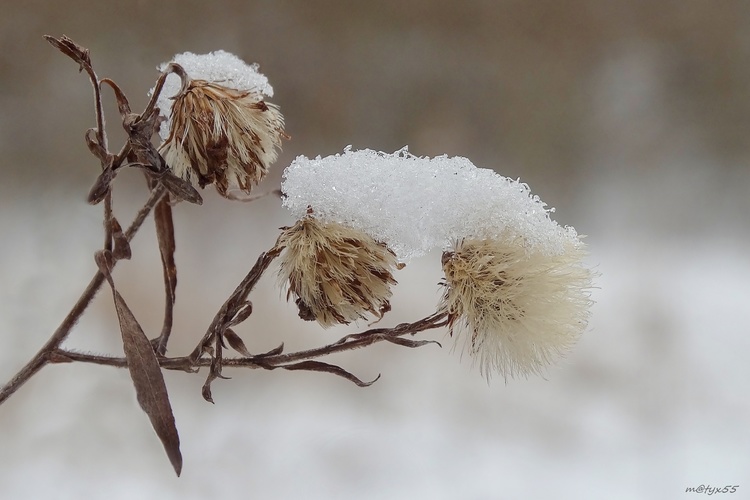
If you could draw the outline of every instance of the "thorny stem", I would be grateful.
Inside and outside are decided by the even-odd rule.
[[[54,355],[62,343],[68,336],[72,329],[93,299],[104,282],[104,276],[98,270],[76,303],[57,329],[32,359],[4,386],[0,390],[0,405],[42,368],[47,364],[54,361]],[[124,234],[129,243],[133,238],[150,212],[167,190],[160,184],[152,191],[150,196],[136,216],[130,226]]]

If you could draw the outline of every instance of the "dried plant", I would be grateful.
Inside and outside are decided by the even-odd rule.
[[[437,158],[444,166],[400,152],[389,155],[365,151],[312,160],[298,158],[285,173],[285,204],[297,218],[296,225],[283,229],[275,244],[263,253],[211,320],[205,334],[189,355],[166,356],[172,330],[177,272],[172,210],[180,202],[203,203],[197,187],[213,185],[220,194],[233,200],[232,188],[248,194],[266,174],[286,136],[280,108],[262,98],[270,93],[266,79],[247,66],[251,84],[234,74],[212,79],[209,70],[193,72],[179,57],[163,67],[144,112],[134,114],[123,91],[112,80],[96,76],[88,51],[68,38],[45,37],[48,42],[80,65],[93,86],[97,125],[84,134],[89,151],[100,161],[101,171],[89,193],[89,204],[103,204],[104,245],[95,255],[98,271],[64,320],[39,351],[0,391],[0,405],[47,364],[83,362],[129,369],[139,404],[148,416],[178,476],[182,468],[180,441],[163,376],[163,369],[193,373],[208,370],[201,395],[212,403],[211,386],[225,367],[323,372],[338,375],[364,388],[370,384],[340,366],[320,360],[328,355],[384,342],[414,348],[438,342],[413,338],[417,333],[448,326],[479,360],[484,374],[497,370],[504,376],[539,372],[570,347],[585,328],[589,316],[591,273],[580,264],[585,249],[572,228],[561,228],[550,220],[542,202],[528,193],[529,188],[473,166],[466,159]],[[390,328],[372,328],[313,349],[285,354],[283,345],[266,353],[252,353],[234,329],[254,312],[249,296],[259,280],[279,256],[279,279],[298,304],[301,319],[317,321],[320,325],[347,324],[372,314],[379,320],[389,311],[394,274],[408,258],[433,247],[447,237],[455,243],[443,256],[445,294],[434,315]],[[161,334],[149,340],[116,285],[112,272],[119,261],[131,258],[130,242],[152,212],[162,263],[166,303]],[[123,341],[124,357],[95,355],[61,347],[104,283],[110,287]],[[423,179],[444,177],[454,193],[439,198],[454,204],[456,196],[478,201],[489,193],[489,204],[476,209],[485,217],[477,220],[470,205],[443,207],[432,199],[416,200],[422,219],[416,225],[413,210],[374,205],[357,208],[370,192],[373,205],[396,199],[398,189],[414,202],[409,180],[393,181],[392,172],[418,172],[424,167]],[[113,179],[122,168],[142,169],[151,194],[125,230],[113,213]],[[103,85],[113,89],[128,141],[114,154],[108,147],[101,95]],[[347,168],[360,183],[346,196],[325,183],[339,178]],[[381,170],[368,179],[368,165],[401,160],[393,171]],[[462,192],[461,179],[471,179],[471,185],[488,193]],[[222,51],[215,56],[230,59],[233,70],[242,62]],[[155,146],[152,140],[161,127],[162,144]],[[179,90],[166,80],[179,76]],[[397,227],[403,218],[415,227]],[[162,95],[167,86],[177,93]]]
[[[580,335],[581,327],[587,323],[589,272],[581,266],[582,247],[570,244],[562,254],[550,256],[541,252],[529,251],[518,236],[495,240],[465,240],[457,244],[455,249],[443,254],[442,260],[445,277],[445,292],[439,309],[448,313],[450,332],[469,336],[464,342],[466,349],[479,360],[482,373],[488,378],[495,372],[507,375],[538,373],[561,353],[570,349]]]
[[[283,283],[288,283],[287,299],[291,295],[295,295],[301,318],[315,320],[324,327],[340,324],[348,324],[371,313],[381,318],[390,308],[391,285],[397,284],[391,273],[398,267],[395,254],[384,245],[365,234],[337,223],[320,223],[311,215],[297,222],[294,226],[284,229],[279,241],[285,248],[280,265],[280,275]]]

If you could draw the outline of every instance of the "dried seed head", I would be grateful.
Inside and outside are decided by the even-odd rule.
[[[522,238],[509,236],[501,240],[468,240],[458,243],[452,252],[445,252],[442,259],[446,288],[440,306],[441,310],[449,313],[451,336],[456,332],[456,342],[463,342],[463,349],[478,361],[483,375],[489,379],[492,372],[500,372],[504,377],[543,372],[544,368],[572,346],[586,327],[589,318],[591,274],[581,263],[585,251],[582,243],[569,243],[563,253],[555,255],[527,251]]]
[[[364,317],[369,313],[379,318],[390,309],[391,285],[397,284],[391,273],[397,266],[395,255],[387,247],[365,234],[338,223],[323,223],[308,215],[290,228],[286,228],[278,242],[286,247],[282,256],[279,275],[282,282],[288,285],[287,299],[294,294],[302,319],[316,320],[324,327],[340,324],[346,324]]]
[[[229,187],[237,187],[247,193],[265,176],[271,163],[276,160],[284,132],[284,119],[276,105],[265,102],[259,93],[236,90],[203,80],[192,80],[186,91],[177,96],[172,106],[169,135],[158,150],[176,175],[202,187],[213,183],[221,195],[226,196]]]

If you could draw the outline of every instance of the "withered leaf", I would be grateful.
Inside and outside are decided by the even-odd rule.
[[[162,330],[160,338],[167,339],[170,335],[173,323],[173,310],[176,298],[177,270],[174,254],[176,249],[172,211],[169,194],[166,194],[155,207],[154,216],[162,264],[165,289],[165,312]],[[159,347],[162,355],[166,352],[166,343]]]
[[[130,245],[123,231],[121,226],[115,217],[111,217],[110,221],[113,243],[112,255],[117,259],[130,259],[132,255]]]
[[[117,290],[113,287],[113,294],[122,336],[125,355],[128,362],[128,368],[135,387],[138,402],[143,410],[148,416],[157,435],[160,439],[176,473],[179,477],[182,467],[182,458],[180,450],[180,441],[162,372],[151,344],[134,316]]]
[[[124,93],[116,83],[112,80],[108,78],[103,78],[100,83],[109,85],[112,89],[114,91],[119,111],[122,117],[126,115],[131,113],[131,108],[128,100]]]
[[[283,353],[284,349],[284,343],[281,343],[279,346],[264,353],[259,356],[275,356]]]
[[[83,67],[84,65],[91,68],[91,63],[89,50],[78,45],[65,35],[58,39],[49,35],[44,35],[44,37],[49,43],[75,61],[79,63]]]
[[[202,205],[203,201],[202,198],[196,189],[188,182],[172,174],[171,172],[167,171],[159,178],[166,189],[173,195],[175,199],[179,201],[183,200],[198,205]]]
[[[105,148],[99,143],[96,137],[97,133],[97,129],[93,128],[89,128],[86,132],[84,137],[87,145],[91,153],[95,156],[105,165],[107,161],[107,152]]]
[[[253,308],[251,301],[246,301],[240,305],[240,306],[229,323],[230,326],[234,326],[239,324],[243,322],[252,314]]]
[[[112,182],[116,175],[116,171],[109,166],[102,171],[102,172],[97,178],[88,195],[87,202],[92,205],[95,205],[101,202],[105,197],[109,191],[111,182]]]
[[[156,433],[159,438],[176,473],[179,477],[182,467],[182,458],[180,450],[180,441],[162,372],[152,346],[135,317],[115,287],[111,274],[113,258],[110,252],[105,250],[96,253],[95,258],[100,270],[104,275],[111,287],[121,332],[125,357],[128,363],[128,369],[135,388],[137,399],[143,411],[147,414]]]
[[[385,340],[391,343],[407,347],[414,348],[420,347],[429,344],[435,344],[442,348],[442,346],[439,342],[432,340],[415,340],[407,339],[402,337],[386,336]]]
[[[202,387],[201,393],[205,401],[215,404],[215,403],[212,397],[211,384],[212,381],[218,377],[213,374],[209,374],[208,378]]]
[[[364,382],[349,372],[339,366],[317,361],[303,361],[303,362],[287,365],[279,366],[287,370],[300,370],[322,372],[329,373],[340,376],[352,382],[360,387],[368,387],[377,381],[380,377],[380,374],[373,380],[369,382]]]
[[[243,341],[235,331],[228,327],[224,333],[224,337],[229,344],[231,348],[243,355],[247,357],[251,357],[252,355],[247,348]]]

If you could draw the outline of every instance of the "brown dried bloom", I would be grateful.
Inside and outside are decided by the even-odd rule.
[[[171,113],[171,127],[167,138],[159,149],[166,162],[177,176],[203,187],[214,183],[218,192],[226,198],[228,189],[235,186],[247,193],[266,176],[269,165],[276,160],[284,132],[284,119],[277,106],[266,102],[256,92],[235,90],[203,80],[192,80],[184,91],[175,98]]]
[[[308,215],[291,227],[285,228],[278,243],[286,247],[282,256],[279,275],[282,283],[288,283],[287,299],[294,294],[302,319],[316,320],[324,327],[340,324],[346,324],[364,317],[369,313],[379,318],[390,309],[391,285],[397,284],[391,271],[398,267],[395,255],[383,244],[363,233],[338,223],[323,223]]]
[[[501,373],[504,377],[542,372],[544,368],[572,346],[586,327],[589,318],[591,273],[580,264],[585,252],[582,242],[570,242],[561,255],[547,255],[541,252],[528,252],[522,238],[507,237],[502,240],[466,240],[458,243],[453,251],[444,253],[442,258],[446,289],[439,308],[449,314],[451,336],[455,331],[457,340],[463,339],[464,347],[479,362],[481,371],[488,380],[493,370]]]

